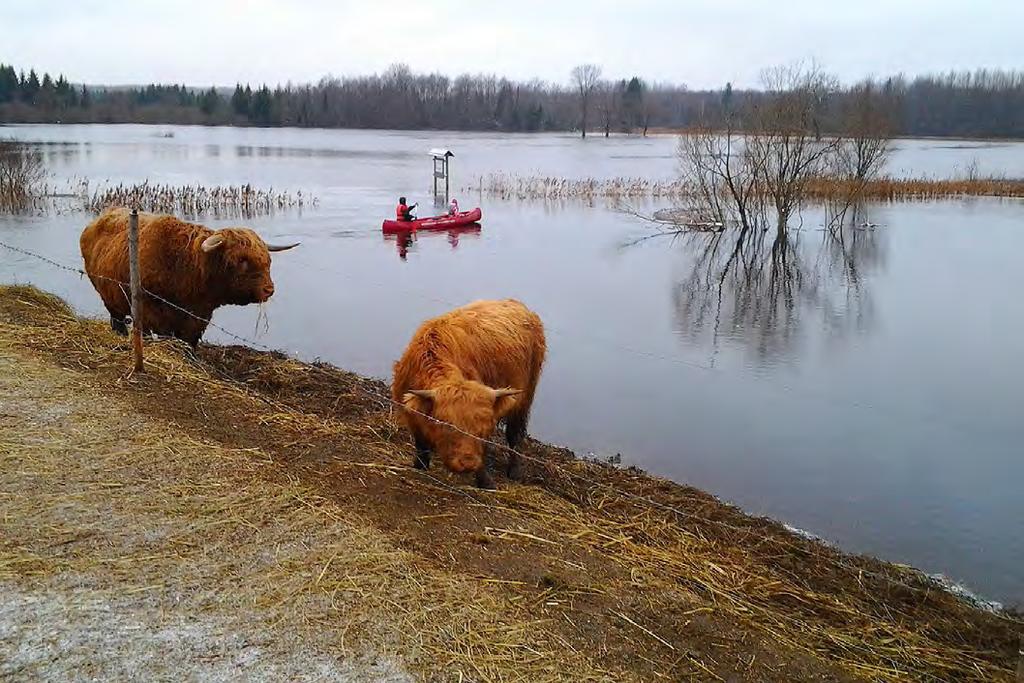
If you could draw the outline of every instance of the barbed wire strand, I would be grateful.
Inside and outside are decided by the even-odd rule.
[[[672,515],[678,519],[696,521],[745,534],[752,533],[751,529],[704,517],[661,502],[564,469],[560,472],[571,478],[594,487],[606,490],[630,501],[640,507],[654,508]],[[358,386],[358,390],[370,397],[417,416],[482,443],[546,467],[552,463],[514,449],[506,444],[470,433],[453,424],[438,419],[430,415],[411,408],[387,395]],[[930,592],[933,588],[946,589],[943,585],[930,576],[921,572],[919,580],[928,586],[913,585],[879,572],[844,562],[831,555],[818,555],[825,562],[857,574],[870,576],[884,582],[917,592]],[[143,292],[148,296],[215,329],[244,344],[271,353],[282,352],[258,341],[230,331],[143,287]],[[126,286],[131,285],[116,279],[98,275],[89,275],[84,269],[66,265],[44,256],[0,241],[0,246],[14,252],[37,259],[50,265],[81,276],[94,277]],[[416,470],[441,488],[468,498],[478,504],[497,509],[485,501],[461,489],[451,486],[422,470]],[[771,541],[780,547],[799,552],[808,552],[807,548],[772,536]],[[994,611],[994,615],[1018,626],[1024,622],[1005,613]],[[834,554],[838,551],[831,544],[815,539],[807,539],[811,543],[815,543]],[[327,375],[325,370],[314,364],[308,366]]]

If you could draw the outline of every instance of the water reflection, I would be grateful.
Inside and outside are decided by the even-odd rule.
[[[394,242],[399,258],[403,261],[407,260],[408,252],[414,249],[415,244],[422,234],[431,238],[444,234],[452,250],[458,249],[461,238],[468,237],[475,240],[480,234],[483,227],[478,223],[450,228],[444,231],[436,230],[415,231],[411,230],[392,233],[383,233],[384,242]]]
[[[709,340],[714,354],[724,339],[749,347],[761,361],[792,357],[805,341],[805,326],[814,324],[830,341],[870,331],[875,323],[875,308],[867,276],[885,267],[887,245],[884,230],[847,225],[837,230],[783,232],[734,228],[717,233],[693,232],[680,235],[691,255],[685,277],[673,286],[672,297],[679,334],[693,346]]]
[[[367,159],[405,160],[419,158],[418,154],[405,150],[395,150],[391,151],[375,149],[371,150],[319,148],[309,147],[290,147],[263,145],[235,145],[234,150],[237,157],[244,157],[309,158],[348,159],[354,160]]]

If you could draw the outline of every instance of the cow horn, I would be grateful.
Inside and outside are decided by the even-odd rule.
[[[436,398],[436,390],[408,390],[407,395],[415,396],[432,401]]]
[[[296,242],[288,245],[283,245],[267,244],[267,248],[269,252],[276,252],[285,251],[293,248],[300,245],[300,242]]]
[[[495,401],[501,398],[511,396],[515,396],[523,393],[523,390],[517,389],[511,389],[508,388],[504,389],[499,389],[493,390],[493,396]]]
[[[216,234],[211,235],[204,240],[201,245],[201,249],[205,252],[210,252],[220,247],[224,244],[225,240],[224,235]]]

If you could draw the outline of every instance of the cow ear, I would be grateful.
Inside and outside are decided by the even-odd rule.
[[[494,398],[494,412],[497,419],[502,418],[514,408],[518,402],[518,396],[522,394],[524,390],[506,388],[502,389],[492,390]]]
[[[411,390],[403,395],[403,403],[406,408],[413,411],[429,415],[433,407],[433,403],[436,393],[432,390]]]
[[[208,237],[202,242],[201,247],[202,251],[208,253],[217,249],[223,245],[225,241],[224,235],[214,233]]]

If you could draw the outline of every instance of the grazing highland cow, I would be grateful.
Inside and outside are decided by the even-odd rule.
[[[507,443],[514,450],[525,436],[528,418],[546,352],[545,336],[540,318],[517,300],[475,302],[423,323],[413,337],[401,359],[395,364],[392,397],[404,406],[403,417],[413,436],[417,452],[414,465],[421,469],[429,468],[431,452],[436,451],[449,469],[455,472],[476,472],[476,484],[483,488],[494,488],[481,439],[491,438],[498,421],[504,418]],[[508,476],[515,479],[520,478],[520,457],[512,452],[508,464]]]
[[[269,246],[251,229],[227,228],[216,231],[166,215],[139,214],[139,260],[142,289],[192,313],[188,314],[150,296],[143,295],[142,332],[177,337],[196,347],[215,309],[225,304],[240,305],[265,302],[274,294],[274,286],[270,276],[271,252],[286,250],[298,245]],[[127,283],[129,279],[128,238],[129,211],[123,208],[107,209],[85,228],[79,241],[86,271],[109,312],[112,329],[126,335],[125,318],[131,314]]]

